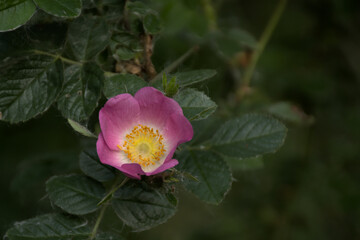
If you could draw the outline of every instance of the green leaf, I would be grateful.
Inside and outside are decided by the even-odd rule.
[[[47,110],[55,100],[59,94],[61,90],[63,79],[63,69],[61,61],[55,59],[51,57],[43,56],[36,56],[32,55],[23,58],[11,64],[10,67],[0,69],[0,116],[3,120],[15,123],[28,120]]]
[[[121,46],[119,47],[118,47],[115,53],[115,57],[118,61],[121,60],[127,61],[128,60],[133,59],[136,55],[136,53],[127,47]]]
[[[187,179],[184,180],[184,187],[194,194],[200,199],[208,203],[215,204],[219,204],[224,198],[227,192],[230,190],[232,179],[231,173],[226,163],[218,154],[207,151],[193,150],[188,151],[183,151],[176,156],[180,163],[176,168],[181,171],[187,172],[196,178],[199,181],[195,181]]]
[[[116,32],[112,35],[111,39],[114,43],[129,47],[135,42],[137,42],[139,41],[137,37],[127,32]]]
[[[67,42],[66,51],[68,55],[73,58],[80,61],[84,60],[88,60],[93,58],[102,51],[106,48],[109,43],[109,36],[110,38],[109,30],[107,24],[103,20],[96,18],[84,17],[80,17],[71,23],[68,30]]]
[[[140,89],[148,85],[147,84],[142,78],[141,78],[135,75],[129,74],[115,74],[117,75],[112,75],[112,76],[105,79],[104,94],[107,98],[110,98],[119,94],[125,93],[129,93],[133,95]]]
[[[83,126],[77,122],[74,121],[70,119],[68,119],[68,122],[73,129],[77,132],[87,137],[97,138],[98,137],[94,134],[84,126]]]
[[[68,213],[78,215],[82,215],[87,214],[93,212],[97,210],[97,203],[103,198],[105,194],[105,190],[101,184],[87,177],[80,175],[69,175],[67,176],[55,176],[49,179],[46,183],[46,191],[48,192],[50,200],[56,205]]]
[[[64,77],[64,84],[63,89],[61,93],[57,102],[58,109],[60,110],[65,118],[68,118],[78,122],[83,120],[88,119],[97,106],[99,100],[101,96],[101,90],[104,79],[104,73],[97,64],[89,62],[84,64],[80,66],[76,65],[72,65],[65,70]]]
[[[223,120],[213,117],[215,116],[211,116],[208,118],[203,120],[197,121],[193,121],[192,124],[194,132],[194,136],[190,143],[192,145],[204,145],[206,141],[210,140],[215,133],[216,131],[223,122]]]
[[[285,139],[287,131],[286,127],[279,121],[269,116],[257,114],[249,114],[240,118],[228,121],[220,127],[213,137],[210,144],[212,149],[226,156],[241,158],[248,158],[253,157],[267,153],[275,152],[279,148],[281,147]]]
[[[36,10],[36,7],[32,0],[4,0],[0,1],[0,32],[13,30],[19,27],[24,24],[32,17]]]
[[[159,190],[151,188],[143,182],[133,181],[120,188],[114,195],[112,201],[112,205],[119,218],[127,225],[133,228],[134,231],[141,231],[149,229],[167,221],[171,217],[175,214],[176,208],[175,201],[167,196],[170,193],[166,194]]]
[[[195,90],[193,89],[188,88],[181,91],[176,95],[174,99],[177,101],[182,108],[185,116],[191,121],[192,120],[199,120],[204,119],[208,117],[216,110],[217,106],[215,102],[214,102],[207,96],[203,93]]]
[[[67,217],[63,215],[59,214],[46,214],[30,219],[21,222],[15,223],[15,226],[7,231],[6,236],[11,240],[40,240],[38,239],[47,240],[66,240],[70,239],[79,240],[83,240],[88,239],[91,232],[91,227],[87,226],[87,222],[77,218],[71,217]]]
[[[115,176],[114,171],[109,167],[105,165],[100,162],[96,151],[94,150],[86,150],[88,151],[83,151],[80,155],[80,168],[82,172],[96,180],[102,182],[104,182],[112,180]]]
[[[206,70],[197,70],[185,72],[181,72],[170,75],[170,77],[176,77],[176,80],[180,87],[184,87],[201,82],[213,77],[214,76],[216,75],[216,71],[214,70],[210,70],[204,69]]]
[[[75,17],[79,16],[81,12],[82,4],[81,0],[51,0],[53,1],[45,0],[34,0],[35,2],[38,6],[40,8],[46,12],[52,15],[60,17]]]
[[[143,2],[137,1],[131,1],[126,4],[126,6],[127,8],[130,13],[140,16],[143,16],[150,12],[152,12],[151,11],[148,6],[146,6]]]
[[[285,121],[296,124],[300,125],[303,124],[311,124],[314,122],[314,118],[304,113],[304,111],[297,107],[295,105],[288,102],[278,102],[267,107],[266,111],[275,116]]]
[[[232,170],[247,171],[251,170],[255,170],[260,169],[264,167],[263,157],[261,156],[256,157],[243,159],[239,159],[235,158],[225,157],[226,162],[228,163]]]
[[[146,33],[149,34],[158,34],[161,30],[161,24],[159,19],[157,15],[153,14],[148,14],[144,17],[143,21],[143,25]]]

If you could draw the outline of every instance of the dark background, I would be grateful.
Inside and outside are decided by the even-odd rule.
[[[229,60],[225,60],[203,39],[209,39],[209,22],[204,11],[204,1],[182,0],[157,0],[152,2],[164,22],[163,32],[156,43],[153,60],[158,72],[194,45],[199,44],[201,48],[178,69],[183,70],[203,68],[214,68],[219,74],[205,85],[199,86],[219,104],[218,115],[227,116],[238,116],[245,112],[261,111],[267,105],[281,101],[289,101],[313,119],[312,123],[297,123],[285,122],[289,129],[285,144],[277,154],[265,155],[264,166],[250,170],[236,169],[233,174],[235,181],[230,192],[220,206],[206,205],[181,189],[177,189],[180,199],[179,210],[175,216],[165,224],[147,232],[130,234],[130,239],[265,239],[360,239],[360,163],[359,159],[360,135],[360,2],[356,0],[313,0],[289,1],[277,27],[261,57],[251,84],[253,91],[244,98],[237,98],[238,79],[234,77]],[[26,123],[15,125],[0,122],[0,192],[0,234],[4,233],[13,223],[49,211],[51,207],[45,193],[45,180],[54,174],[79,171],[77,156],[86,141],[73,132],[59,112],[53,107],[50,111]],[[216,23],[220,31],[235,28],[246,30],[259,39],[278,1],[213,0],[213,4],[217,17]]]

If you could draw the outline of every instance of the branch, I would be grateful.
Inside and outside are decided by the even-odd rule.
[[[251,59],[251,61],[244,75],[243,80],[243,87],[244,89],[248,88],[249,85],[253,75],[256,65],[260,57],[276,26],[282,14],[287,2],[287,0],[279,0],[278,4],[271,17],[257,45],[254,53]]]
[[[149,77],[151,79],[155,77],[156,75],[156,71],[152,62],[151,57],[153,53],[153,47],[152,40],[152,36],[148,34],[147,33],[144,37],[144,68],[146,73]]]

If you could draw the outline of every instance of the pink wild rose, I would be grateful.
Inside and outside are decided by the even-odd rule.
[[[135,178],[140,179],[140,175],[153,175],[164,171],[177,165],[178,161],[172,158],[176,149],[180,144],[191,140],[193,136],[193,130],[191,124],[183,114],[182,110],[178,103],[174,100],[165,96],[159,91],[151,87],[144,87],[133,96],[129,94],[121,94],[109,99],[99,113],[99,118],[101,130],[97,142],[97,151],[101,162],[114,167],[118,169],[131,178]]]

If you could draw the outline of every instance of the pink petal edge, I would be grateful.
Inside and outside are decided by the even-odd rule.
[[[170,149],[175,147],[175,148],[182,143],[190,141],[193,137],[193,129],[191,124],[187,118],[185,116],[177,114],[172,114],[168,119],[166,125],[164,129],[164,136]]]
[[[176,101],[171,98],[167,97],[160,91],[152,87],[144,87],[137,92],[134,97],[137,100],[140,107],[140,123],[152,126],[157,127],[160,132],[165,125],[168,118],[171,114],[175,113],[183,115],[182,109]]]
[[[127,131],[131,130],[134,125],[138,124],[140,113],[140,109],[139,105],[134,97],[129,94],[121,94],[109,99],[99,113],[99,120],[102,133],[105,140],[109,148],[113,150],[118,150],[117,145],[123,145],[123,137]]]
[[[177,165],[179,163],[178,160],[174,159],[170,159],[169,161],[165,161],[160,167],[155,170],[151,172],[145,173],[147,176],[154,175],[158,173],[162,172]]]
[[[119,169],[125,162],[121,154],[120,150],[116,151],[114,151],[110,149],[105,141],[102,133],[100,133],[96,144],[97,152],[101,163],[106,164]]]
[[[137,179],[141,179],[141,175],[145,175],[144,171],[142,170],[140,165],[136,163],[127,163],[129,164],[124,164],[118,169],[121,170],[126,176]]]

